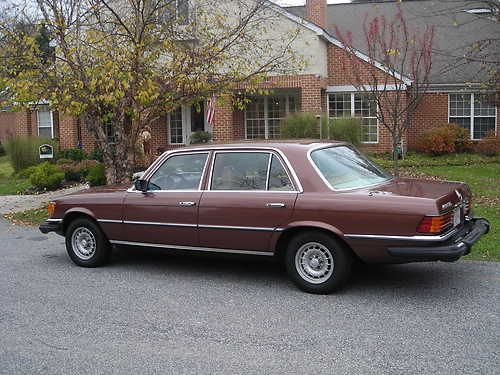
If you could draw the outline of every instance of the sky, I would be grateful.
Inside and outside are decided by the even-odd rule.
[[[280,5],[303,5],[305,4],[305,0],[272,0],[275,2],[279,4]],[[351,1],[349,0],[328,0],[329,5],[330,4],[339,3],[347,3]]]

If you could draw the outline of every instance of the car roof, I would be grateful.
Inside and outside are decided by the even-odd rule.
[[[250,141],[232,142],[214,142],[192,145],[177,149],[166,151],[170,152],[201,149],[223,149],[246,148],[270,148],[285,152],[291,150],[302,150],[306,152],[315,148],[341,145],[347,143],[343,142],[329,140],[327,141],[323,141],[315,139],[299,139],[295,140],[271,140],[267,141],[263,140],[256,141],[254,140]]]

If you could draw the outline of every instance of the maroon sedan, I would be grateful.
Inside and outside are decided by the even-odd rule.
[[[191,251],[276,256],[284,261],[290,277],[299,287],[308,292],[325,293],[335,290],[348,278],[353,260],[371,263],[395,263],[432,260],[453,261],[468,253],[472,245],[490,229],[486,219],[474,218],[471,209],[471,192],[466,184],[458,182],[442,182],[411,179],[394,179],[346,143],[250,143],[195,147],[166,152],[153,163],[140,179],[130,189],[113,187],[94,189],[66,196],[50,204],[51,217],[39,229],[44,233],[52,231],[65,236],[67,250],[72,260],[80,266],[92,267],[104,264],[108,260],[112,245],[150,247]]]

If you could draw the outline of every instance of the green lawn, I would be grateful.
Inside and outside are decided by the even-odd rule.
[[[11,195],[18,194],[22,193],[28,189],[32,188],[31,184],[27,178],[13,177],[13,170],[10,164],[7,156],[0,156],[0,195]]]
[[[402,175],[433,176],[444,180],[463,181],[470,186],[473,192],[473,207],[476,216],[487,218],[491,224],[490,233],[483,237],[473,248],[471,253],[465,259],[500,261],[500,156],[488,157],[470,154],[457,154],[437,157],[433,157],[420,154],[409,154],[406,160],[401,162],[401,169]],[[387,169],[391,168],[392,162],[387,155],[376,155],[371,158]]]

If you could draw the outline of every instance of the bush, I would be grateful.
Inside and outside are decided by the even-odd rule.
[[[32,172],[30,176],[30,181],[33,186],[38,190],[52,190],[58,188],[61,184],[64,178],[64,173],[60,171],[57,166],[48,162],[44,162],[33,168]]]
[[[103,162],[103,160],[102,151],[98,150],[99,149],[95,149],[90,153],[88,158],[92,160],[95,160],[99,162]]]
[[[192,144],[207,143],[212,139],[212,135],[210,132],[204,131],[195,131],[190,137],[190,143]]]
[[[83,150],[78,148],[74,148],[72,149],[66,149],[62,150],[57,153],[57,159],[69,159],[75,161],[81,161],[88,158],[88,157],[87,153]]]
[[[86,178],[90,171],[90,169],[100,164],[94,160],[83,160],[79,162],[70,161],[63,164],[59,164],[59,168],[64,174],[66,181],[80,181],[85,178]],[[68,160],[66,159],[60,159],[63,160]]]
[[[36,170],[36,166],[31,166],[21,170],[14,175],[18,178],[30,178],[31,174]]]
[[[103,164],[99,164],[95,166],[91,168],[90,168],[86,179],[90,186],[96,186],[105,185],[106,183],[105,169]]]
[[[348,142],[358,147],[361,143],[361,120],[358,118],[340,118],[332,120],[328,126],[329,128],[329,138],[331,139]]]
[[[281,126],[281,137],[290,139],[311,138],[319,138],[318,125],[318,121],[315,115],[311,113],[298,112],[290,115],[282,121]]]
[[[500,135],[495,135],[494,131],[491,131],[482,139],[474,144],[473,149],[476,153],[487,156],[495,156],[500,154]]]
[[[447,125],[425,131],[419,143],[418,149],[422,152],[434,155],[441,155],[459,152],[471,151],[471,144],[469,140],[469,134],[467,130],[455,124],[447,124]]]
[[[9,156],[11,164],[15,172],[17,172],[30,166],[39,164],[41,161],[39,157],[39,146],[43,144],[51,144],[56,150],[57,143],[54,141],[49,139],[37,137],[17,137],[11,139],[6,142],[5,147],[8,156]]]
[[[4,145],[0,142],[0,156],[4,156],[6,153]]]
[[[74,163],[73,162],[71,159],[61,158],[59,159],[57,159],[56,164],[58,165],[62,165],[70,163]]]

